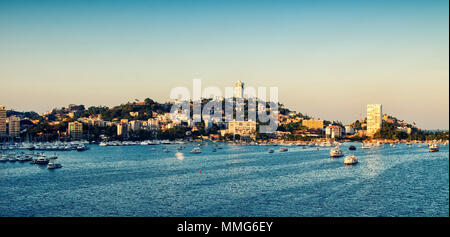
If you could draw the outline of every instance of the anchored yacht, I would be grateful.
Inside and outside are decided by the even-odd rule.
[[[357,159],[355,155],[350,155],[346,157],[345,156],[344,163],[346,165],[352,165],[358,163]]]
[[[343,152],[341,151],[339,147],[336,147],[330,150],[330,156],[333,157],[341,157],[343,156]]]
[[[429,151],[431,152],[435,152],[439,151],[439,146],[437,144],[433,144],[429,147]]]

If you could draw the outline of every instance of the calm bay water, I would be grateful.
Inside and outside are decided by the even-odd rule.
[[[78,217],[107,216],[145,217],[150,216],[228,216],[232,217],[275,216],[308,216],[449,216],[449,146],[441,146],[439,152],[430,153],[426,146],[409,148],[405,144],[393,149],[387,145],[383,148],[361,149],[358,144],[356,151],[348,151],[348,143],[340,147],[345,153],[357,155],[359,162],[356,166],[344,166],[343,158],[329,159],[329,148],[320,147],[318,152],[315,148],[289,147],[289,152],[279,152],[279,147],[274,147],[276,153],[268,154],[269,146],[236,146],[226,145],[213,154],[211,146],[202,147],[202,154],[190,154],[191,146],[181,151],[184,155],[184,160],[176,159],[176,145],[118,147],[100,147],[93,144],[87,152],[56,152],[59,157],[57,161],[63,165],[61,169],[49,170],[44,166],[15,162],[0,163],[0,216],[17,217],[40,216],[74,216]],[[165,147],[169,148],[170,153],[162,152]]]

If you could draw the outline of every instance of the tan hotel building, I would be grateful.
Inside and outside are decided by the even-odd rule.
[[[73,139],[77,140],[81,140],[82,139],[83,131],[83,127],[82,123],[78,122],[72,122],[68,124],[68,135]]]
[[[256,122],[254,121],[238,121],[234,120],[230,122],[228,122],[228,129],[223,132],[224,135],[226,133],[234,135],[239,135],[242,137],[249,137],[253,139],[256,138]]]
[[[308,120],[303,120],[302,122],[302,126],[304,126],[308,128],[309,129],[323,129],[324,126],[323,121],[324,120],[316,120],[313,118],[312,118]]]
[[[0,136],[2,136],[6,135],[6,107],[5,107],[1,105],[0,106]]]
[[[373,136],[377,131],[381,129],[382,123],[382,105],[380,104],[368,104],[367,107],[367,135],[369,136]]]
[[[21,119],[19,117],[15,116],[12,116],[8,118],[9,122],[9,135],[13,137],[17,137],[19,135],[20,131],[20,123]]]

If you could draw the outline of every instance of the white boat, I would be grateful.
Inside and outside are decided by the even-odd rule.
[[[12,162],[16,162],[17,160],[14,154],[9,154],[9,156],[8,161]]]
[[[350,156],[346,156],[344,160],[344,164],[347,165],[352,165],[358,163],[356,156],[352,155],[348,155]]]
[[[24,161],[32,161],[32,155],[27,154],[27,155],[24,156]]]
[[[77,146],[76,150],[79,151],[85,151],[89,149],[88,147],[83,144],[82,144],[78,146]]]
[[[50,161],[46,158],[44,157],[40,157],[32,161],[32,164],[48,164],[49,162]]]
[[[48,169],[53,169],[60,168],[63,166],[60,164],[58,164],[53,161],[57,158],[50,158],[50,160],[47,166]]]
[[[198,147],[194,148],[190,151],[190,153],[197,154],[201,153],[201,149]]]
[[[362,144],[361,148],[364,149],[370,149],[371,147],[371,145],[363,143]]]
[[[159,145],[160,143],[160,141],[150,141],[149,140],[148,145]]]
[[[166,148],[164,148],[163,151],[167,153],[171,151],[170,150]]]
[[[289,149],[285,147],[281,147],[280,150],[280,152],[287,152],[288,150]]]
[[[431,152],[435,152],[439,151],[439,146],[437,144],[433,144],[429,147],[429,151]]]
[[[62,165],[61,164],[49,163],[48,162],[47,168],[50,169],[62,168]]]
[[[105,142],[100,142],[99,146],[107,146],[109,144]]]
[[[25,155],[21,155],[23,156],[18,156],[16,159],[18,160],[16,161],[23,162],[27,161],[27,157],[26,159]]]
[[[343,156],[343,152],[341,151],[339,147],[336,147],[330,150],[330,156],[333,157],[341,157]]]
[[[274,153],[274,149],[271,148],[267,151],[270,153]]]

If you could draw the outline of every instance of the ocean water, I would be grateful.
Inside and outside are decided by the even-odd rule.
[[[176,156],[176,145],[105,147],[91,145],[89,151],[51,152],[59,156],[57,161],[63,165],[62,169],[49,170],[44,166],[15,162],[0,163],[0,217],[89,217],[104,216],[137,217],[216,217],[255,217],[259,216],[282,217],[345,217],[378,216],[411,217],[421,216],[432,217],[449,217],[449,146],[440,146],[440,152],[430,153],[426,146],[408,148],[404,143],[394,148],[387,146],[362,150],[358,144],[356,151],[348,151],[348,143],[340,146],[346,155],[353,154],[357,156],[359,163],[353,166],[345,166],[342,158],[330,159],[329,148],[323,147],[316,148],[291,146],[288,152],[279,152],[279,147],[273,147],[276,153],[270,154],[266,151],[272,146],[245,146],[227,145],[213,153],[211,145],[203,147],[201,154],[189,154],[192,146],[188,146]],[[172,152],[164,153],[162,148],[167,148]]]

